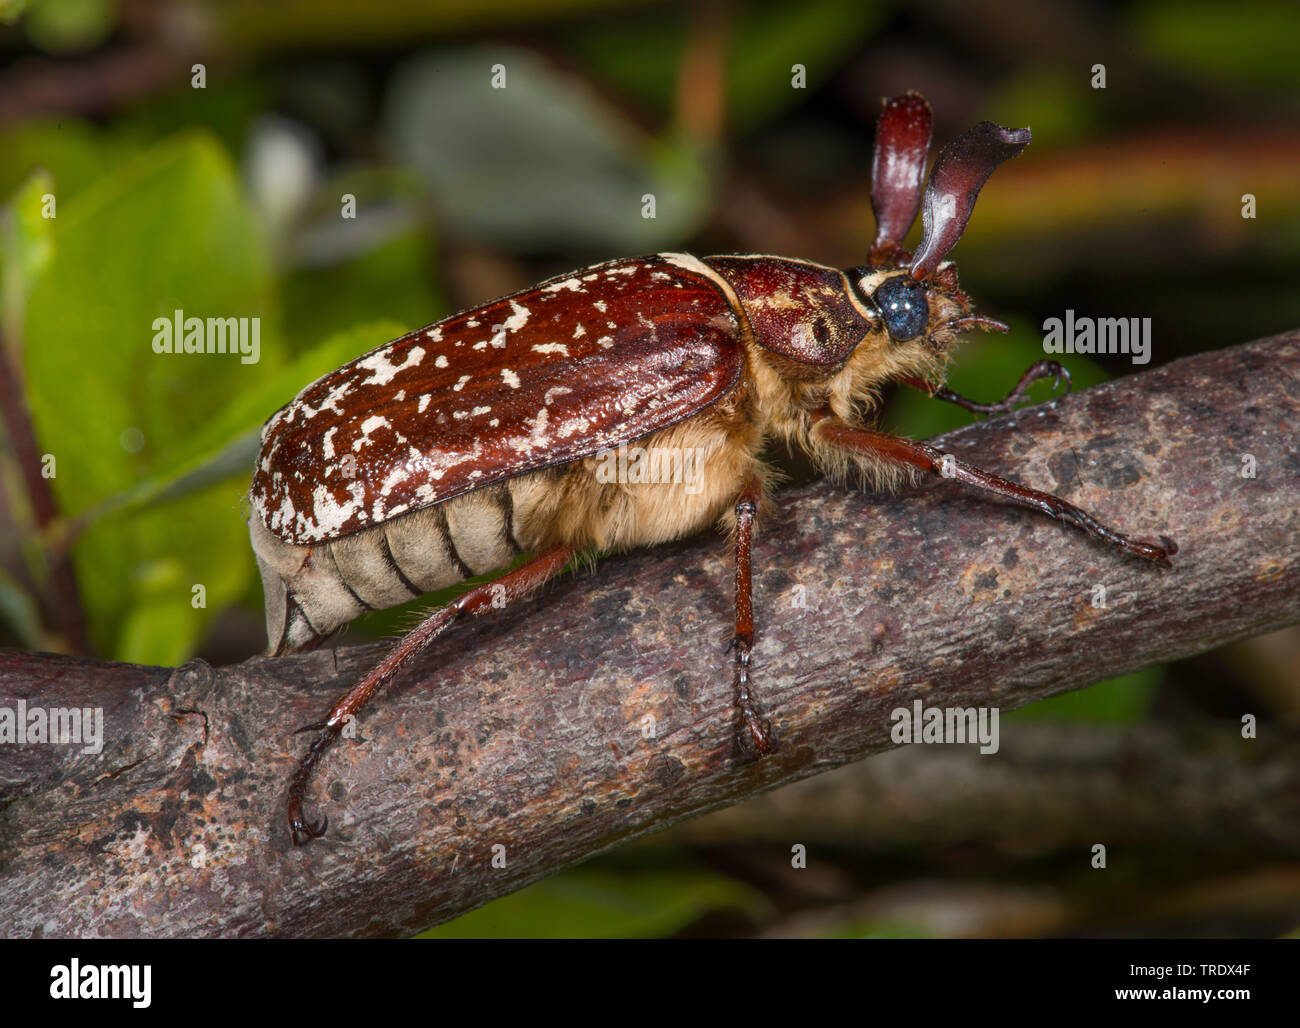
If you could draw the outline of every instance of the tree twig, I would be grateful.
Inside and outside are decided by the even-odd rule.
[[[307,847],[292,848],[284,820],[285,784],[305,742],[291,730],[319,719],[331,700],[377,658],[377,647],[305,655],[214,670],[198,661],[174,671],[15,652],[0,654],[2,703],[104,707],[104,752],[80,755],[76,746],[0,746],[0,921],[15,935],[409,935],[633,837],[890,747],[891,711],[921,699],[928,706],[1018,706],[1099,679],[1300,621],[1300,333],[1196,357],[951,433],[937,444],[962,459],[1060,493],[1126,532],[1173,535],[1181,547],[1169,571],[1123,556],[1060,525],[937,481],[895,498],[871,497],[819,482],[784,493],[755,543],[756,684],[781,737],[781,750],[758,763],[740,763],[732,744],[731,678],[726,654],[732,569],[725,544],[707,536],[609,561],[569,577],[497,618],[464,626],[364,713],[358,738],[341,740],[324,763],[314,800],[331,816],[331,833]]]

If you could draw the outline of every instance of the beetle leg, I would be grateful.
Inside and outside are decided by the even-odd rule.
[[[849,426],[826,411],[818,414],[813,431],[824,441],[839,449],[888,462],[899,466],[915,468],[969,484],[1076,527],[1125,551],[1166,567],[1170,566],[1169,557],[1179,549],[1173,540],[1162,534],[1159,546],[1130,538],[1099,522],[1081,509],[1054,495],[1026,487],[965,463],[926,444],[877,431]]]
[[[733,638],[735,703],[739,716],[736,737],[741,754],[751,758],[767,755],[776,749],[776,742],[770,721],[762,717],[751,692],[750,679],[751,654],[754,638],[754,629],[751,596],[751,548],[754,522],[761,493],[761,481],[755,477],[746,484],[735,503],[736,531],[735,539],[736,557],[736,626]]]
[[[303,801],[315,767],[328,747],[338,738],[345,723],[357,714],[374,694],[389,683],[401,669],[457,620],[466,615],[480,615],[524,596],[558,574],[575,552],[571,546],[558,546],[512,571],[470,590],[434,612],[401,639],[385,659],[335,703],[315,740],[297,768],[290,785],[288,811],[290,832],[295,844],[300,845],[323,834],[329,824],[326,817],[316,824],[307,823],[303,814]]]
[[[1028,387],[1036,381],[1050,377],[1054,377],[1054,388],[1058,387],[1063,377],[1066,384],[1066,393],[1070,390],[1071,380],[1070,371],[1056,361],[1044,359],[1035,363],[1025,371],[1016,385],[1002,400],[987,404],[971,400],[945,387],[936,387],[915,376],[907,376],[901,379],[904,384],[924,392],[932,397],[953,403],[969,411],[976,413],[992,414],[1009,412],[1026,399]]]

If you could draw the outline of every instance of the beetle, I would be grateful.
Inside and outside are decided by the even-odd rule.
[[[354,360],[306,387],[266,422],[251,491],[250,532],[265,591],[269,652],[275,655],[310,649],[365,611],[387,608],[533,555],[531,559],[432,612],[331,708],[289,784],[290,835],[297,845],[323,834],[329,821],[308,822],[302,808],[315,766],[348,721],[414,657],[458,619],[500,608],[539,587],[579,555],[665,542],[717,524],[733,532],[736,561],[733,678],[738,755],[752,760],[774,751],[777,736],[752,688],[751,539],[774,475],[759,457],[766,440],[795,445],[834,478],[857,469],[873,487],[892,488],[925,471],[961,481],[1068,523],[1133,555],[1166,566],[1178,547],[1165,535],[1156,544],[1125,536],[1065,501],[955,460],[929,446],[870,427],[882,388],[898,382],[982,413],[1012,410],[1034,380],[1069,375],[1054,361],[1039,361],[999,403],[977,404],[943,386],[947,360],[962,331],[1007,330],[1005,324],[975,313],[947,256],[966,228],[977,195],[991,173],[1030,142],[1030,131],[981,122],[943,148],[922,191],[931,138],[932,112],[922,96],[912,92],[882,103],[871,169],[871,201],[878,228],[865,264],[844,271],[803,260],[757,255],[699,257],[668,253],[595,265],[413,331]],[[602,457],[626,445],[698,456],[697,481],[630,481],[601,475]],[[914,255],[900,245],[920,210],[924,235]]]

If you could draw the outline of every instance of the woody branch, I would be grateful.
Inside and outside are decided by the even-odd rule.
[[[328,803],[332,831],[308,848],[292,847],[284,820],[285,787],[303,744],[294,734],[376,661],[375,646],[278,659],[214,669],[198,661],[174,670],[17,652],[0,653],[2,702],[105,708],[105,748],[96,755],[68,746],[5,746],[0,754],[0,921],[15,935],[401,935],[423,929],[639,835],[890,747],[891,710],[912,705],[1011,708],[1134,669],[1300,620],[1300,333],[1195,357],[966,428],[934,442],[958,458],[1063,496],[1127,533],[1172,535],[1181,547],[1168,571],[1124,555],[1069,528],[938,480],[888,499],[816,483],[781,494],[754,539],[754,686],[779,734],[780,750],[756,763],[739,762],[734,747],[730,664],[724,650],[733,628],[731,549],[710,535],[612,560],[564,577],[539,595],[449,634],[366,712],[355,738],[340,740],[323,765],[313,800]]]

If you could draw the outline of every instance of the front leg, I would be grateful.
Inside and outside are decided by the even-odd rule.
[[[765,756],[776,750],[776,741],[770,721],[762,717],[750,689],[750,665],[754,634],[751,594],[751,548],[754,522],[762,493],[760,480],[754,477],[746,485],[735,503],[736,599],[736,626],[731,645],[735,656],[735,673],[734,677],[735,703],[739,716],[737,727],[737,744],[743,756],[750,758]]]
[[[915,468],[969,484],[1074,526],[1125,551],[1166,567],[1170,566],[1169,557],[1178,551],[1176,543],[1166,536],[1159,536],[1161,546],[1130,538],[1104,525],[1079,508],[1054,495],[1026,487],[965,463],[926,444],[877,431],[859,428],[842,422],[827,410],[816,414],[814,435],[834,448],[907,468]]]
[[[926,393],[931,397],[953,403],[973,413],[995,414],[1009,412],[1018,404],[1026,399],[1028,387],[1037,381],[1049,377],[1054,377],[1054,388],[1058,387],[1061,379],[1065,380],[1067,394],[1071,385],[1070,371],[1056,361],[1043,359],[1030,366],[1022,375],[1015,387],[1001,400],[994,403],[982,403],[971,400],[943,386],[936,387],[915,376],[905,376],[901,380],[905,385]]]

